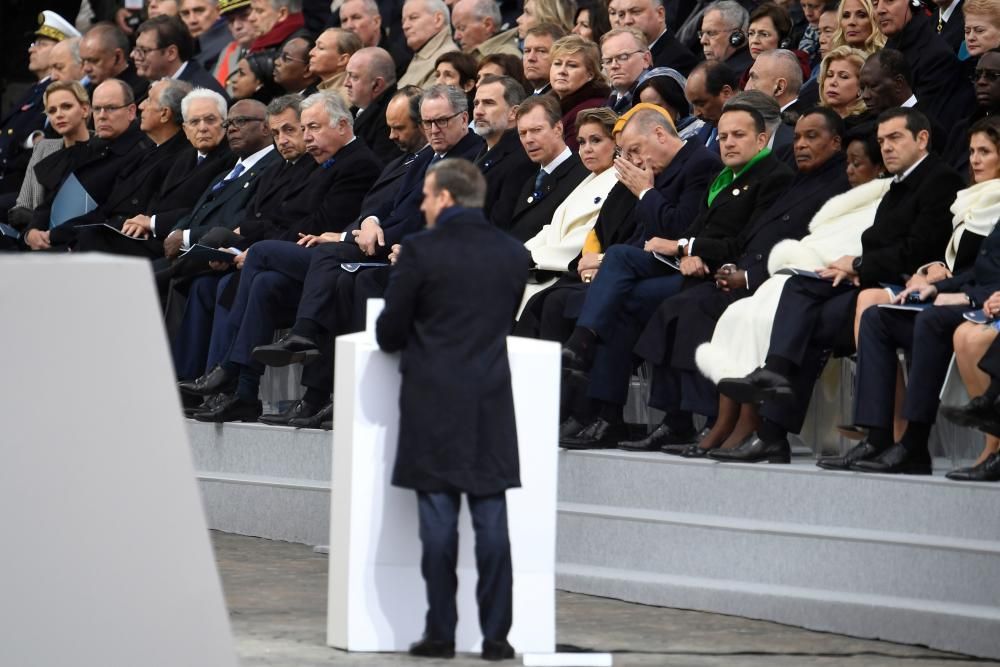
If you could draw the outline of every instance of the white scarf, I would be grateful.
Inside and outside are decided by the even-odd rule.
[[[949,270],[953,270],[961,238],[965,230],[984,237],[989,236],[1000,217],[1000,178],[995,178],[974,185],[958,192],[955,200],[950,209],[953,214],[953,232],[945,253],[945,261]]]

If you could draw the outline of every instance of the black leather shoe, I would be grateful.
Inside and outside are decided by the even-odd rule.
[[[324,421],[332,421],[333,402],[330,402],[311,415],[294,418],[289,421],[287,425],[297,428],[319,429]]]
[[[661,423],[653,432],[640,440],[619,442],[617,446],[621,449],[631,451],[660,451],[666,446],[679,446],[683,448],[697,440],[698,434],[692,429],[686,432],[679,432],[672,429],[665,423]]]
[[[994,453],[985,459],[982,463],[971,467],[953,470],[945,475],[948,479],[959,481],[995,482],[1000,480],[1000,454]]]
[[[932,465],[929,455],[926,451],[918,453],[913,453],[908,450],[900,443],[896,443],[874,458],[869,460],[862,460],[853,464],[850,469],[862,472],[892,474],[927,475],[932,474]]]
[[[333,423],[332,419],[323,421],[320,425],[320,429],[327,431],[331,431],[333,427]]]
[[[205,396],[221,393],[230,393],[235,390],[237,378],[236,374],[228,372],[221,366],[216,366],[207,373],[192,381],[179,382],[178,387],[181,391],[190,394]]]
[[[284,411],[277,413],[264,414],[259,419],[260,422],[273,425],[287,425],[291,420],[299,418],[308,418],[315,414],[325,406],[310,403],[304,399],[296,401]]]
[[[787,438],[770,442],[766,442],[758,437],[754,437],[735,448],[728,450],[717,449],[709,452],[708,456],[713,459],[726,462],[747,463],[757,463],[765,461],[769,463],[786,464],[790,463],[791,451]]]
[[[185,408],[184,412],[186,417],[192,417],[196,413],[214,409],[221,401],[226,399],[228,395],[223,393],[219,393],[204,397],[203,401],[198,406],[191,408]]]
[[[713,451],[719,448],[703,448],[696,444],[688,445],[680,452],[677,455],[684,458],[704,458],[708,456],[710,451]]]
[[[790,398],[792,394],[792,388],[788,379],[779,374],[764,368],[759,368],[742,378],[723,378],[718,384],[718,391],[730,398],[740,403],[760,403],[770,399],[781,398]]]
[[[515,654],[514,648],[506,640],[498,641],[490,640],[484,638],[482,644],[481,659],[489,661],[500,661],[514,658]]]
[[[601,449],[614,448],[619,441],[627,436],[627,426],[623,423],[611,423],[601,418],[597,418],[573,437],[560,440],[560,447],[567,449],[583,450],[588,449]]]
[[[865,460],[871,460],[879,456],[883,450],[870,443],[868,440],[863,440],[853,447],[843,456],[831,457],[823,457],[818,460],[816,464],[818,467],[829,470],[850,470],[853,464]]]
[[[586,425],[582,423],[574,416],[570,416],[561,423],[559,427],[559,440],[576,436]]]
[[[992,400],[982,395],[972,398],[965,406],[945,406],[941,408],[942,415],[950,421],[964,427],[976,428],[992,435],[1000,435],[1000,407],[997,400]]]
[[[198,421],[209,422],[232,422],[236,421],[251,422],[256,422],[262,413],[262,405],[260,401],[244,401],[233,395],[228,395],[221,399],[217,406],[211,409],[195,413],[192,417]]]
[[[318,358],[321,354],[316,343],[310,339],[293,333],[288,333],[275,343],[255,347],[252,352],[253,359],[265,365],[279,367],[299,362],[306,364]]]
[[[455,645],[453,641],[436,640],[424,638],[409,647],[409,654],[418,657],[441,658],[454,658],[455,654]]]

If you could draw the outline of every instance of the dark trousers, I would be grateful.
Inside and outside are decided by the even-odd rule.
[[[422,548],[421,570],[426,584],[428,607],[425,624],[425,634],[428,638],[453,642],[457,621],[456,593],[457,589],[458,533],[457,526],[461,497],[459,492],[418,492],[418,508]],[[476,591],[480,626],[484,638],[496,641],[505,640],[512,624],[512,567],[507,522],[507,511],[505,495],[467,496],[476,538],[475,550],[478,578]]]
[[[965,321],[962,314],[968,310],[967,306],[931,307],[919,313],[871,307],[862,316],[859,338],[854,412],[856,425],[892,429],[897,363],[896,349],[902,348],[910,359],[909,374],[902,415],[909,421],[931,424],[935,421],[939,405],[939,395],[949,367],[953,348],[952,337],[954,330]]]
[[[177,379],[186,380],[197,378],[205,372],[213,330],[213,324],[218,286],[224,274],[206,275],[197,277],[191,282],[180,325],[171,345]]]
[[[847,351],[852,347],[853,325],[858,289],[852,285],[841,284],[834,287],[831,282],[793,275],[785,284],[776,313],[769,347],[768,365],[774,356],[795,367],[788,378],[792,384],[794,399],[786,401],[768,401],[763,404],[759,414],[790,433],[798,433],[802,427],[815,382],[833,350]]]
[[[304,282],[296,319],[309,319],[321,325],[328,333],[336,334],[338,327],[338,308],[339,290],[338,282],[344,279],[345,272],[340,268],[343,263],[372,261],[372,258],[365,256],[355,243],[329,243],[318,246],[312,253],[307,275]],[[353,279],[348,278],[344,288],[349,283],[353,286]],[[353,287],[351,287],[349,297],[353,297]]]
[[[595,280],[588,289],[578,325],[593,330],[599,339],[590,373],[589,396],[594,399],[616,404],[624,404],[627,398],[628,382],[633,366],[633,349],[644,326],[661,302],[679,291],[683,282],[682,275],[654,258],[652,254],[631,246],[615,245],[608,250]]]

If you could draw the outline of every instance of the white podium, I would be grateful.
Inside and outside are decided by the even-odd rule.
[[[152,274],[148,261],[89,255],[80,257],[60,256],[4,257],[0,262],[0,312],[4,353],[0,361],[0,521],[6,537],[0,555],[0,664],[21,667],[51,666],[236,667],[228,619],[195,478]]]
[[[415,492],[390,486],[397,441],[399,381],[398,356],[380,352],[370,331],[339,337],[336,344],[336,364],[327,643],[351,651],[402,651],[422,636],[427,605],[420,565],[421,548],[418,536],[417,500]],[[553,653],[555,646],[555,560],[558,408],[560,349],[555,343],[512,337],[508,341],[518,435],[522,488],[507,491],[514,588],[513,627],[508,639],[519,653]],[[457,651],[478,651],[481,638],[475,596],[474,531],[464,501],[459,526],[460,535]]]

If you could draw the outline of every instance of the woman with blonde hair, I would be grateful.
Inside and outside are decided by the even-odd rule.
[[[523,40],[528,30],[544,23],[549,23],[559,26],[565,33],[569,33],[573,30],[576,11],[576,4],[574,0],[525,0],[523,12],[517,19],[518,37]]]
[[[963,7],[965,26],[965,46],[970,57],[975,58],[992,49],[1000,47],[1000,4],[995,0],[965,0]]]
[[[573,33],[554,42],[550,54],[551,60],[550,75],[551,93],[557,97],[561,109],[565,143],[575,152],[579,149],[576,133],[576,118],[578,113],[585,109],[605,106],[611,91],[604,79],[600,63],[600,51],[596,44]]]
[[[830,108],[847,121],[849,126],[854,124],[846,120],[852,117],[859,117],[866,111],[866,107],[860,95],[860,72],[867,58],[867,54],[859,49],[848,46],[840,46],[830,51],[823,59],[820,66],[819,85],[820,105]]]
[[[877,21],[874,6],[871,0],[840,0],[838,11],[838,27],[833,37],[831,47],[849,46],[860,50],[869,55],[883,49],[888,39],[882,32]]]

